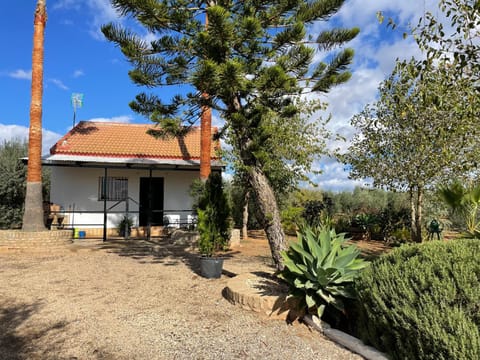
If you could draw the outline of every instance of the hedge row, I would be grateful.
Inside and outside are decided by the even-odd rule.
[[[358,332],[364,341],[387,353],[392,359],[449,359],[480,359],[480,241],[464,239],[446,242],[434,241],[419,245],[412,245],[399,248],[380,258],[362,273],[355,286],[358,296],[359,311]]]

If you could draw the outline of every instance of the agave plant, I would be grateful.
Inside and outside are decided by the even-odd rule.
[[[306,226],[297,233],[298,241],[291,244],[287,251],[282,252],[285,268],[279,276],[290,285],[290,295],[299,299],[303,311],[322,317],[325,308],[330,305],[345,315],[344,298],[354,298],[353,282],[361,270],[368,266],[368,262],[358,258],[360,252],[355,245],[346,245],[345,233],[336,234],[335,230],[329,227],[319,227],[313,228]]]

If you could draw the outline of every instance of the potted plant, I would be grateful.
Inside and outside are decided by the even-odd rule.
[[[126,238],[128,238],[129,237],[131,233],[131,229],[133,225],[133,219],[125,215],[123,217],[117,226],[117,230],[119,234],[119,236]]]
[[[203,193],[199,201],[197,210],[198,216],[198,224],[199,238],[198,247],[201,255],[200,262],[200,270],[202,275],[207,278],[220,278],[223,267],[223,258],[219,257],[218,253],[227,249],[231,229],[230,208],[226,196],[223,190],[223,184],[221,174],[217,173],[212,173],[206,181]]]

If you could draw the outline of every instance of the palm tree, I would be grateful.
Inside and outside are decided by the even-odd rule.
[[[211,157],[211,141],[212,137],[211,130],[211,108],[205,104],[202,108],[201,121],[201,129],[200,152],[200,179],[204,181],[209,177],[211,170]],[[208,99],[208,94],[204,93],[203,95],[204,99]]]
[[[36,7],[34,21],[33,49],[32,60],[32,75],[29,136],[28,156],[27,179],[24,216],[23,217],[23,231],[40,231],[45,229],[43,217],[42,178],[42,166],[41,162],[42,140],[42,104],[43,80],[44,33],[47,15],[46,12],[46,0],[38,0]]]
[[[460,181],[456,181],[451,184],[439,187],[438,192],[441,199],[451,208],[453,212],[458,212],[464,218],[468,234],[474,237],[480,237],[480,223],[478,220],[478,212],[480,208],[480,185],[464,186]]]
[[[203,105],[201,115],[201,127],[200,160],[200,178],[202,181],[206,181],[210,174],[211,170],[211,140],[212,136],[211,131],[211,108],[207,105]],[[208,101],[209,96],[205,91],[202,95],[203,100]],[[205,19],[205,28],[208,28],[208,14],[206,14]],[[214,5],[215,1],[207,1],[207,7]]]

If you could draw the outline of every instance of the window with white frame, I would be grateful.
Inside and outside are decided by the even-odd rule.
[[[99,177],[98,186],[98,200],[101,201],[105,200],[110,201],[118,201],[126,199],[128,196],[128,178],[124,177]]]

